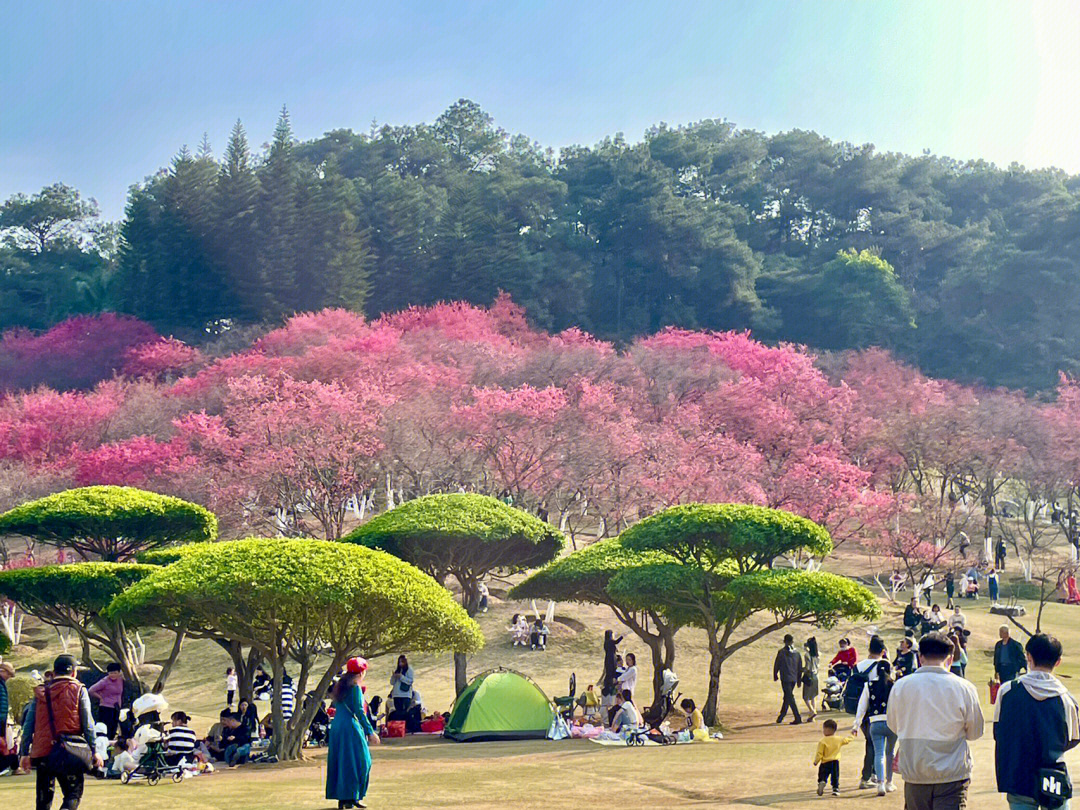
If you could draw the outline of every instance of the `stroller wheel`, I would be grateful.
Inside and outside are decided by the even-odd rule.
[[[156,772],[153,772],[147,775],[147,783],[149,786],[153,786],[157,785],[160,779],[160,774]]]
[[[174,783],[181,783],[184,777],[182,771],[178,770],[173,773],[171,778]]]
[[[123,771],[120,777],[121,784],[128,784],[130,780],[131,776],[128,771]]]

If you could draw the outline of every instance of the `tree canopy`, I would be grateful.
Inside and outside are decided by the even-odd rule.
[[[107,611],[114,619],[134,619],[174,626],[186,624],[255,647],[273,666],[276,681],[273,703],[275,728],[286,730],[274,739],[280,758],[298,757],[302,736],[335,675],[350,656],[359,653],[369,657],[406,650],[473,652],[484,644],[480,629],[442,587],[412,566],[384,552],[349,544],[314,540],[253,538],[207,545],[166,566],[152,568],[149,576],[117,597]],[[280,712],[280,677],[289,661],[300,663],[297,694],[310,692],[309,676],[315,677],[315,699],[286,725]],[[313,672],[323,651],[327,649],[326,672]]]
[[[421,497],[404,503],[372,519],[344,537],[344,541],[382,549],[419,567],[441,583],[452,575],[461,586],[461,602],[470,616],[477,612],[480,600],[479,585],[482,578],[493,572],[512,573],[541,565],[555,558],[565,544],[562,534],[540,519],[489,496],[470,494],[441,494]],[[459,694],[467,684],[466,659],[463,651],[455,653],[455,682]]]
[[[92,486],[62,492],[20,505],[0,516],[0,533],[24,535],[52,545],[71,549],[83,559],[99,558],[106,561],[125,561],[133,558],[138,552],[170,543],[183,543],[214,539],[217,535],[217,518],[205,508],[176,498],[130,487]]]
[[[89,663],[95,663],[90,653],[91,645],[96,646],[121,665],[125,676],[131,683],[140,684],[141,679],[137,671],[138,662],[135,647],[127,631],[135,626],[105,615],[106,609],[125,589],[157,570],[152,566],[130,563],[84,562],[72,564],[17,568],[0,572],[0,595],[18,605],[23,611],[52,626],[74,632],[83,643],[83,658]]]
[[[643,567],[630,567],[616,574],[606,588],[612,596],[633,607],[663,605],[667,614],[682,623],[704,628],[710,648],[709,692],[703,712],[708,722],[715,722],[722,663],[739,650],[790,624],[806,621],[829,627],[841,618],[872,620],[881,614],[878,602],[869,590],[850,579],[822,572],[772,568],[777,558],[800,551],[822,558],[833,550],[828,531],[810,520],[779,510],[742,504],[690,504],[675,506],[648,517],[624,531],[617,540],[632,551],[668,554],[671,561]],[[755,615],[764,621],[738,635],[737,631]]]

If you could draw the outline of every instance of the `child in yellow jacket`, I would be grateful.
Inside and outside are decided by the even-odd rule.
[[[834,796],[839,795],[839,771],[841,748],[853,740],[855,736],[840,737],[836,736],[837,725],[834,720],[828,719],[822,724],[823,737],[818,744],[813,764],[818,766],[818,779],[817,796],[823,796],[827,781],[831,781],[832,792]]]

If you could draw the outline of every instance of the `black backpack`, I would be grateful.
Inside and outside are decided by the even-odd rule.
[[[863,689],[869,681],[870,670],[880,665],[880,661],[861,670],[857,666],[853,669],[849,678],[846,683],[843,695],[845,713],[852,715],[856,714]]]

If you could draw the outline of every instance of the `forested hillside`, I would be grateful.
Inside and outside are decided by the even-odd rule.
[[[823,349],[885,347],[937,376],[1038,390],[1053,387],[1059,371],[1080,371],[1080,179],[1058,172],[878,152],[798,130],[768,136],[715,119],[677,128],[659,124],[636,143],[617,135],[597,144],[554,151],[503,131],[474,102],[459,101],[430,125],[373,127],[367,134],[337,129],[313,141],[297,142],[284,112],[268,147],[252,148],[239,122],[220,156],[205,142],[193,152],[183,147],[164,170],[132,187],[125,219],[116,226],[99,224],[94,206],[63,185],[10,199],[0,211],[5,244],[0,251],[0,326],[43,329],[73,315],[111,310],[138,316],[162,332],[197,342],[250,323],[278,324],[290,313],[338,306],[374,315],[445,299],[488,305],[505,290],[538,327],[556,331],[573,325],[620,343],[669,325],[714,329],[751,329],[759,339],[795,341]]]

